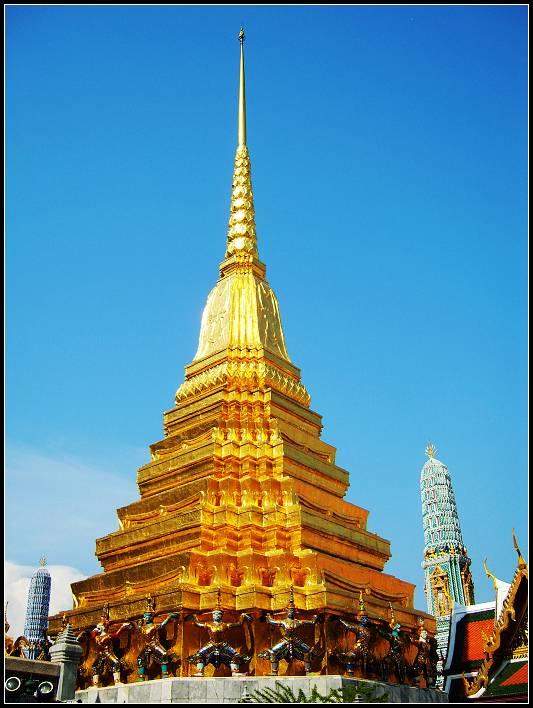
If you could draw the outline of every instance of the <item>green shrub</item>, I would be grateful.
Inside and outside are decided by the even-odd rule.
[[[269,687],[254,691],[250,696],[249,701],[255,703],[370,703],[383,703],[388,702],[388,693],[376,698],[373,686],[366,683],[349,684],[341,689],[333,689],[325,696],[320,694],[316,687],[312,688],[311,695],[307,696],[301,688],[296,695],[290,687],[276,681],[274,689]]]

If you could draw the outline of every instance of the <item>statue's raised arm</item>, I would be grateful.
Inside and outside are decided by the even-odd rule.
[[[200,628],[204,628],[208,625],[204,622],[201,622],[196,614],[193,614],[192,619],[194,625]]]
[[[355,624],[351,622],[346,621],[344,618],[339,617],[338,620],[346,630],[356,633],[358,631],[359,627]]]
[[[270,613],[267,613],[266,618],[266,623],[273,626],[280,626],[282,623],[282,621],[274,620]]]
[[[314,627],[320,621],[321,617],[320,615],[314,615],[311,619],[305,620],[301,620],[300,623],[303,626],[312,626]]]
[[[236,622],[228,623],[226,628],[236,628],[240,627],[245,623],[243,622],[251,623],[253,620],[252,616],[246,613],[242,613],[239,618],[240,619]]]
[[[175,613],[170,613],[166,618],[159,626],[160,630],[164,628],[169,622],[173,620],[177,620],[179,617],[179,615]]]

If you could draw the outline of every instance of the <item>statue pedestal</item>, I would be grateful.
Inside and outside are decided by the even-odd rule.
[[[276,682],[291,689],[296,696],[300,689],[309,697],[314,686],[322,696],[326,696],[332,689],[339,689],[356,684],[362,684],[374,687],[376,697],[388,693],[388,702],[397,703],[448,703],[447,694],[435,689],[424,689],[396,684],[357,680],[338,675],[319,675],[287,677],[261,676],[202,678],[191,677],[181,678],[171,678],[100,688],[91,688],[76,692],[75,702],[87,703],[204,703],[208,704],[225,703],[237,703],[255,691],[267,688],[276,690]]]

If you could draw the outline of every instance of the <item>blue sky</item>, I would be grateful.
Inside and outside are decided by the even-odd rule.
[[[425,445],[431,438],[451,473],[465,541],[471,555],[478,601],[490,599],[492,586],[482,571],[484,557],[495,574],[510,580],[515,564],[511,526],[526,550],[528,441],[527,434],[527,10],[525,6],[332,7],[12,6],[7,8],[6,131],[6,429],[7,454],[6,555],[14,564],[35,565],[42,554],[85,575],[98,572],[93,540],[117,528],[115,508],[136,499],[135,470],[149,459],[147,446],[162,437],[162,419],[196,350],[201,313],[224,252],[237,124],[238,29],[246,29],[247,114],[260,254],[279,302],[288,350],[324,422],[323,439],[338,447],[337,462],[351,473],[347,499],[370,510],[369,529],[391,540],[393,557],[385,569],[417,585],[416,606],[424,609],[421,563],[423,545],[419,485]]]

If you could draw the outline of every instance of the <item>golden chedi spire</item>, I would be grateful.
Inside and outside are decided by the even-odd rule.
[[[208,297],[202,318],[198,348],[193,363],[186,371],[186,380],[176,394],[177,402],[192,394],[206,378],[206,367],[197,367],[196,362],[208,360],[212,379],[215,374],[218,381],[228,380],[228,364],[221,365],[217,355],[223,356],[225,361],[237,361],[244,379],[253,387],[278,383],[288,395],[294,394],[298,401],[308,404],[309,397],[300,381],[299,370],[291,365],[285,343],[277,298],[265,279],[266,268],[258,256],[250,158],[246,141],[246,113],[244,57],[244,32],[242,28],[239,34],[240,46],[240,75],[238,101],[238,144],[235,158],[225,259],[220,266],[220,278]]]
[[[238,109],[238,144],[235,159],[227,243],[226,257],[236,254],[251,254],[257,257],[257,246],[255,220],[251,179],[251,165],[246,140],[246,112],[244,58],[244,32],[242,28],[239,34],[240,46],[240,75]]]

